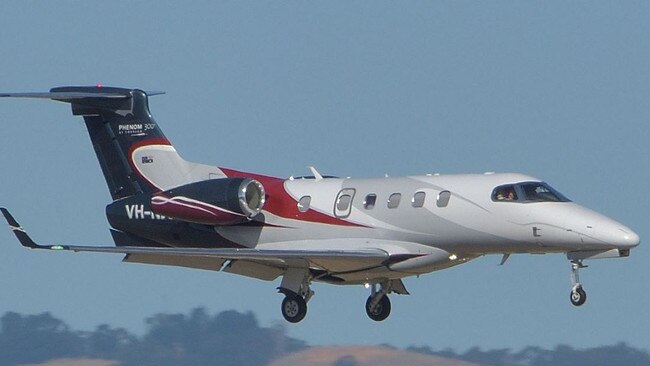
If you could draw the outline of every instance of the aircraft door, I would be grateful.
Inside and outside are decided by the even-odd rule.
[[[334,216],[343,218],[350,216],[352,205],[352,201],[354,197],[355,193],[355,189],[347,188],[341,190],[338,194],[334,204]]]

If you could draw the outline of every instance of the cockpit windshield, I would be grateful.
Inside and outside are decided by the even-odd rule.
[[[499,202],[570,202],[570,200],[544,182],[524,182],[522,183],[503,185],[495,188],[492,194],[492,200]]]

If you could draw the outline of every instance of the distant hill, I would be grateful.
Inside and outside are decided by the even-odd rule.
[[[267,366],[389,366],[398,365],[421,366],[481,366],[477,364],[438,356],[427,355],[385,347],[359,346],[334,346],[332,347],[313,347],[299,352],[295,352],[273,361]],[[20,365],[23,366],[119,366],[120,362],[100,359],[78,358],[53,359],[43,363]]]
[[[332,347],[313,347],[284,356],[271,362],[268,366],[389,366],[398,365],[421,366],[479,366],[478,364],[432,355],[428,355],[395,349],[388,347],[354,346],[334,346]]]
[[[80,358],[78,359],[57,359],[48,361],[44,363],[32,364],[26,364],[23,366],[117,366],[120,364],[115,361],[104,360],[100,359],[92,359]]]

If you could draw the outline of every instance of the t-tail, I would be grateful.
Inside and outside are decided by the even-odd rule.
[[[149,110],[147,93],[136,89],[132,90],[119,88],[98,87],[60,87],[51,89],[50,93],[81,93],[87,95],[95,94],[99,97],[92,97],[68,99],[52,98],[71,103],[73,115],[79,115],[83,116],[92,143],[112,197],[114,200],[144,192],[150,193],[158,189],[143,176],[134,160],[136,153],[143,163],[148,163],[152,161],[144,154],[139,154],[135,152],[147,146],[171,146],[151,115]]]
[[[206,166],[187,162],[181,158],[164,134],[150,113],[148,102],[148,96],[163,94],[162,92],[146,92],[142,90],[110,87],[66,86],[51,89],[49,93],[16,93],[0,94],[1,97],[45,98],[70,103],[73,115],[83,116],[93,146],[113,200],[145,193],[150,194],[199,180],[222,176],[222,171]]]

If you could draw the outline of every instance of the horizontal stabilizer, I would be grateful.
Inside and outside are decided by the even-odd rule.
[[[48,92],[7,93],[0,93],[0,97],[19,98],[49,99],[68,102],[75,101],[82,99],[93,98],[122,99],[127,99],[132,97],[131,93],[132,89],[109,87],[61,87],[53,88]],[[144,93],[148,96],[160,95],[166,93],[161,91],[145,91]]]
[[[115,93],[95,93],[73,92],[35,92],[33,93],[0,93],[0,97],[29,98],[43,99],[64,100],[73,100],[87,98],[126,98],[131,97],[127,94]]]

